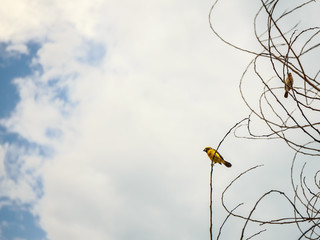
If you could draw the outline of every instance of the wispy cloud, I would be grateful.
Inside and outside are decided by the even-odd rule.
[[[50,2],[14,0],[6,3],[6,7],[0,9],[0,40],[13,43],[5,50],[26,54],[30,53],[27,43],[34,41],[40,45],[30,65],[31,75],[13,80],[21,99],[9,116],[0,121],[7,131],[20,137],[27,144],[3,143],[0,147],[0,197],[6,197],[17,202],[32,204],[33,213],[40,216],[40,224],[50,239],[196,239],[208,237],[207,223],[208,201],[208,165],[201,150],[208,145],[216,144],[237,118],[243,117],[243,107],[237,87],[237,80],[249,56],[242,57],[212,38],[207,21],[207,14],[211,4],[191,1],[121,1],[83,0],[75,2],[58,0]],[[231,141],[228,146],[234,149],[226,154],[236,168],[250,165],[246,150]],[[216,191],[220,192],[232,177],[231,171],[218,167]],[[255,154],[259,149],[250,148],[250,153]]]
[[[41,45],[32,62],[33,74],[14,80],[20,96],[20,101],[9,118],[1,120],[3,126],[30,142],[50,150],[50,154],[35,149],[30,156],[20,150],[15,156],[21,164],[20,181],[16,183],[9,176],[8,168],[4,173],[8,177],[6,194],[23,202],[34,202],[34,212],[40,216],[40,223],[50,239],[166,239],[171,238],[186,239],[205,238],[207,234],[207,187],[203,185],[207,180],[207,163],[203,159],[202,148],[213,141],[209,128],[220,137],[225,129],[218,126],[234,113],[236,108],[220,107],[230,87],[222,85],[226,69],[213,57],[224,54],[212,40],[206,17],[209,5],[190,1],[124,2],[79,1],[76,6],[62,1],[55,1],[47,5],[38,0],[27,6],[22,0],[17,6],[23,6],[27,9],[22,12],[17,9],[15,13],[22,15],[12,22],[13,29],[0,33],[0,39],[20,42],[39,41]],[[39,177],[43,185],[43,194],[39,195],[33,186],[37,183]],[[6,146],[2,151],[7,152],[13,146]],[[1,162],[8,164],[8,158],[3,157]],[[215,90],[218,81],[220,90]],[[206,119],[214,119],[215,123]]]

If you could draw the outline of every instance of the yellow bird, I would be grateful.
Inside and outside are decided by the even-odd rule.
[[[221,154],[220,154],[214,149],[210,147],[206,147],[203,151],[205,151],[209,157],[211,159],[212,163],[217,163],[221,164],[221,163],[225,165],[227,168],[228,166],[228,168],[232,166],[232,164],[224,160]],[[213,160],[214,153],[215,154],[215,156]],[[216,154],[215,153],[215,151],[216,153]]]
[[[287,98],[288,96],[289,91],[292,89],[293,85],[293,78],[291,73],[288,73],[288,75],[285,82],[285,92],[284,97]]]

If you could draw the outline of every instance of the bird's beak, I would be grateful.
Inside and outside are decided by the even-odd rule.
[[[202,150],[205,151],[206,151],[206,149]]]

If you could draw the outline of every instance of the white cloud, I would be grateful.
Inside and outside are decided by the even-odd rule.
[[[19,0],[6,2],[7,11],[0,12],[0,21],[4,26],[0,32],[0,40],[26,42],[36,39],[41,42],[41,47],[33,61],[33,66],[41,66],[41,70],[28,77],[15,80],[21,99],[10,118],[0,121],[3,125],[30,141],[54,148],[54,156],[17,154],[20,160],[24,158],[23,169],[36,169],[31,175],[23,174],[25,179],[17,184],[8,178],[2,182],[7,195],[25,202],[34,201],[36,196],[32,188],[32,176],[42,176],[44,186],[44,195],[35,206],[41,225],[48,234],[49,239],[198,239],[208,237],[208,192],[209,164],[202,149],[208,145],[216,145],[230,127],[246,114],[237,89],[238,79],[249,59],[227,47],[212,36],[207,23],[207,15],[210,5],[192,1],[78,1],[32,1],[28,4]],[[248,152],[256,157],[261,148],[236,140],[228,140],[221,148],[224,156],[234,164],[232,170],[216,166],[215,208],[220,208],[219,195],[236,173],[256,163],[248,157]],[[95,65],[89,62],[89,52],[95,45],[107,55],[98,54],[99,60]],[[2,163],[6,149],[2,147]],[[2,169],[1,176],[9,174]],[[47,159],[42,166],[42,158]]]
[[[0,197],[6,197],[14,201],[30,204],[35,203],[38,199],[41,189],[39,191],[37,188],[37,181],[40,176],[39,169],[41,166],[42,158],[37,150],[31,148],[27,150],[23,147],[13,144],[6,144],[1,146],[0,147],[0,162],[1,170],[0,175],[1,179],[0,184],[1,190]],[[3,204],[7,204],[6,200]]]
[[[27,54],[29,53],[27,46],[24,44],[19,43],[15,44],[12,44],[6,47],[6,51],[10,52],[11,53],[13,52],[14,53]]]
[[[68,2],[60,0],[49,1],[33,0],[26,2],[22,0],[15,0],[13,1],[5,0],[0,11],[0,20],[2,24],[2,27],[0,31],[0,39],[3,41],[9,41],[20,42],[34,40],[46,39],[47,36],[51,34],[52,30],[60,25],[69,24],[73,25],[80,32],[85,36],[92,36],[98,23],[96,18],[98,17],[97,12],[101,7],[103,1],[99,0],[88,1],[84,0],[75,2],[73,1],[68,1]]]

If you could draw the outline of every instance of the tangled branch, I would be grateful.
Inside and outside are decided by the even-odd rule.
[[[254,33],[256,41],[261,48],[260,52],[243,48],[223,38],[215,29],[213,25],[213,11],[219,0],[216,0],[211,9],[209,15],[210,28],[217,37],[232,47],[244,52],[254,55],[254,57],[245,70],[240,80],[239,86],[242,98],[245,103],[251,112],[250,117],[246,125],[241,125],[247,127],[249,136],[236,135],[237,137],[254,138],[279,138],[284,140],[291,148],[304,154],[320,156],[320,85],[319,78],[320,68],[315,66],[318,59],[313,55],[319,51],[320,41],[320,27],[312,27],[304,29],[299,29],[299,23],[293,24],[290,22],[291,16],[313,2],[312,0],[306,1],[280,14],[276,11],[279,4],[280,0],[260,0],[261,6],[255,15],[253,23],[254,29]],[[290,72],[292,74],[294,81],[292,89],[288,92],[290,99],[283,98],[285,81]],[[256,100],[250,101],[249,97],[254,89],[249,86],[256,86],[257,82],[261,82],[261,91],[258,102],[258,106],[255,106]],[[262,133],[254,131],[254,125],[260,121],[264,122],[267,127],[266,132]],[[309,141],[313,141],[317,144],[312,147],[304,145]],[[262,29],[257,26],[265,26]],[[246,92],[247,85],[249,91]]]
[[[320,239],[320,171],[318,167],[313,168],[313,174],[305,170],[310,162],[308,158],[320,157],[320,83],[319,78],[320,68],[318,64],[320,45],[320,26],[301,27],[301,22],[291,22],[295,15],[315,3],[315,0],[300,1],[298,5],[292,6],[285,10],[281,11],[280,0],[260,0],[261,4],[253,19],[254,37],[260,49],[259,51],[242,47],[226,39],[215,29],[213,13],[220,0],[216,0],[209,11],[209,21],[212,32],[222,41],[230,46],[247,54],[253,55],[253,59],[247,66],[241,77],[239,85],[241,97],[251,112],[246,122],[238,125],[234,132],[236,137],[251,139],[282,139],[295,153],[291,168],[291,181],[293,197],[282,191],[271,189],[260,196],[246,214],[241,214],[237,212],[246,204],[240,203],[233,209],[227,206],[226,194],[236,182],[240,181],[244,175],[260,167],[260,165],[251,168],[238,175],[227,187],[224,191],[221,198],[222,204],[228,214],[220,229],[218,239],[226,221],[232,216],[244,222],[240,237],[240,239],[244,239],[249,223],[267,227],[246,238],[251,239],[265,232],[268,226],[275,225],[296,225],[301,234],[299,239]],[[275,217],[265,220],[253,215],[260,208],[262,202],[270,200],[274,197],[283,199],[292,211],[291,215],[283,217]],[[296,167],[296,156],[302,156],[306,159],[304,165]]]
[[[294,194],[293,200],[291,200],[287,194],[278,190],[271,190],[262,194],[254,204],[247,215],[243,215],[235,213],[235,209],[231,209],[227,206],[225,194],[230,191],[231,187],[245,175],[257,168],[262,167],[262,165],[258,165],[247,170],[238,175],[226,188],[223,192],[221,198],[222,204],[229,215],[243,220],[244,224],[241,233],[240,239],[243,239],[249,222],[259,224],[260,226],[273,225],[283,225],[296,224],[301,234],[300,239],[304,237],[308,239],[319,239],[320,235],[320,212],[319,208],[320,200],[320,183],[319,178],[320,170],[316,171],[313,176],[307,176],[305,173],[306,161],[300,169],[298,183],[296,183],[295,176],[295,165],[298,151],[292,162],[291,171],[291,181]],[[267,220],[253,218],[253,214],[259,207],[262,201],[276,194],[285,199],[291,208],[293,213],[291,217],[274,218]],[[267,230],[263,229],[249,238],[251,238]],[[313,180],[312,185],[306,180],[308,177]],[[243,203],[239,203],[236,208],[245,204]]]

